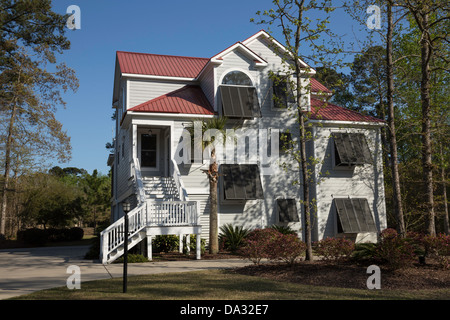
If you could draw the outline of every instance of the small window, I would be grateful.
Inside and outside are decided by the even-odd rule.
[[[290,149],[292,148],[292,138],[291,133],[287,132],[280,132],[279,139],[279,151],[280,153],[285,152]]]
[[[282,77],[273,80],[273,104],[274,108],[279,109],[285,109],[287,108],[289,103],[295,103],[295,100],[293,95],[289,87],[288,79],[286,77]]]
[[[299,219],[297,211],[296,200],[294,199],[277,199],[277,203],[278,219],[279,222],[299,222]]]
[[[371,164],[371,155],[364,134],[360,133],[332,133],[334,140],[334,163],[335,167],[347,167],[351,168],[356,165]]]
[[[251,79],[244,73],[240,71],[232,71],[228,73],[227,73],[223,79],[221,84],[230,85],[251,86],[253,86]]]

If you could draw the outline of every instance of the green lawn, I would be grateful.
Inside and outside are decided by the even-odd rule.
[[[65,287],[50,289],[15,298],[27,300],[37,299],[42,300],[75,300],[79,299],[88,300],[123,300],[127,299],[138,300],[171,300],[175,299],[192,300],[220,300],[224,299],[243,300],[293,300],[302,299],[329,300],[388,299],[433,299],[437,300],[450,299],[450,289],[438,290],[405,291],[345,289],[339,288],[310,286],[270,280],[258,277],[235,274],[226,270],[210,270],[206,271],[138,276],[128,277],[128,290],[126,294],[122,293],[122,278],[85,282],[81,283],[81,290],[70,290]]]

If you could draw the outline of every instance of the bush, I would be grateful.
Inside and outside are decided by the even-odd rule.
[[[39,246],[43,245],[47,242],[48,236],[48,234],[46,230],[37,228],[31,228],[24,230],[18,231],[17,235],[17,239],[26,243],[27,244]]]
[[[413,261],[415,257],[415,251],[413,246],[409,240],[401,238],[397,233],[395,229],[388,228],[382,231],[380,235],[380,240],[377,245],[375,252],[375,256],[385,262],[391,267],[395,269],[401,268],[405,267]]]
[[[257,229],[250,232],[244,241],[244,244],[240,251],[242,256],[250,260],[255,264],[259,264],[263,258],[275,261],[280,260],[285,263],[292,264],[296,262],[305,252],[306,248],[306,244],[298,239],[297,235],[287,234],[283,234],[272,228],[268,228],[264,229]]]
[[[440,234],[436,236],[431,236],[427,235],[422,238],[422,241],[425,249],[426,255],[436,258],[443,269],[448,269],[450,266],[450,235]]]
[[[245,258],[251,260],[255,264],[259,264],[263,258],[269,258],[269,250],[273,243],[280,234],[279,232],[275,230],[270,228],[264,229],[256,229],[250,232],[244,241],[243,245],[240,250],[240,254]]]
[[[250,231],[241,226],[237,226],[233,227],[232,224],[226,224],[220,227],[219,242],[219,246],[221,249],[228,250],[232,252],[236,252],[243,244],[244,240],[248,235]]]
[[[68,230],[68,235],[69,241],[77,241],[82,240],[84,235],[84,230],[81,228],[77,227],[73,227]]]
[[[141,263],[150,261],[148,259],[148,258],[141,254],[132,254],[128,253],[127,258],[127,263]],[[114,263],[122,263],[124,262],[124,258],[122,255],[121,257],[117,259]]]
[[[343,260],[349,258],[355,249],[355,245],[353,241],[343,238],[327,238],[313,243],[314,250],[318,256],[322,256],[324,260],[329,261],[338,261]]]
[[[293,229],[288,226],[286,226],[272,225],[271,228],[283,234],[289,234],[296,235],[296,233]]]
[[[375,257],[376,249],[376,243],[361,243],[355,245],[355,249],[353,253],[352,257],[357,260],[372,259]]]
[[[299,258],[305,254],[306,248],[306,243],[302,242],[296,235],[292,234],[285,234],[279,233],[273,240],[270,246],[267,247],[268,253],[268,258],[272,260],[280,260],[288,264],[294,264]]]
[[[152,247],[154,252],[166,252],[166,253],[174,251],[179,247],[179,237],[175,235],[157,235],[152,241]]]

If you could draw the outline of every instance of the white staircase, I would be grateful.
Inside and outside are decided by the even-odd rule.
[[[177,235],[190,234],[197,234],[197,259],[200,259],[200,241],[201,227],[199,221],[197,202],[188,200],[186,189],[184,188],[178,168],[174,161],[171,167],[172,176],[168,177],[148,177],[142,178],[139,168],[139,164],[136,159],[133,168],[134,182],[138,203],[136,207],[128,213],[129,226],[128,239],[128,248],[130,249],[147,237],[150,237],[149,246],[151,255],[151,237],[155,235],[164,234],[173,234]],[[123,216],[112,224],[100,234],[101,240],[101,249],[100,258],[103,264],[110,263],[124,254],[125,228],[125,219]]]
[[[147,199],[160,200],[180,200],[178,189],[174,180],[173,177],[143,177],[143,183],[144,189]]]

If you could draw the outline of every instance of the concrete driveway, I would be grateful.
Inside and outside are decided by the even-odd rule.
[[[22,295],[41,290],[55,287],[66,286],[67,280],[72,274],[68,267],[74,265],[79,267],[81,272],[81,290],[82,282],[91,280],[115,278],[123,276],[123,264],[103,265],[97,261],[83,260],[84,255],[88,250],[89,246],[73,246],[71,247],[54,247],[0,250],[0,300]],[[198,270],[230,268],[247,265],[248,261],[236,259],[228,260],[198,260],[153,262],[133,264],[128,264],[128,275],[134,275],[194,271]]]

